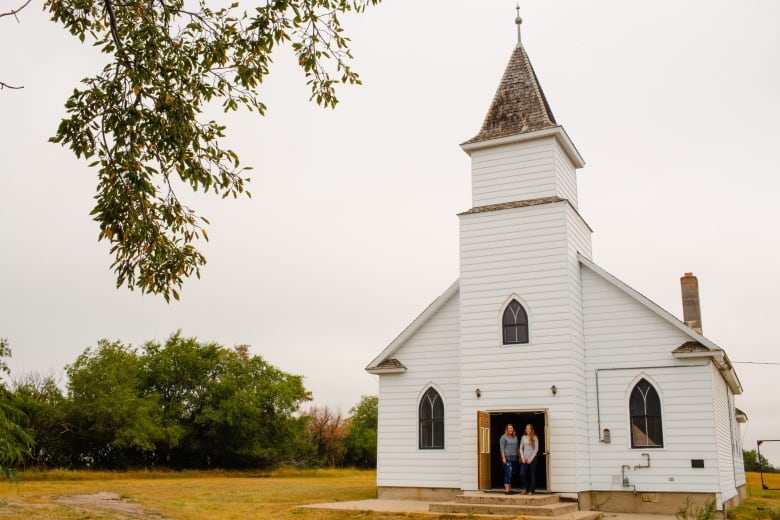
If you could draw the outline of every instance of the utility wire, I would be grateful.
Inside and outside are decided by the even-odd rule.
[[[744,361],[731,361],[731,363],[736,364],[747,364],[766,365],[780,365],[780,362],[764,362]]]

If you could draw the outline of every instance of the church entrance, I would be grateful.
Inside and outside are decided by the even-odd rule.
[[[523,434],[526,424],[532,424],[540,443],[537,459],[536,474],[536,485],[538,491],[549,490],[549,477],[547,421],[547,410],[519,410],[498,412],[478,411],[478,480],[480,489],[498,489],[503,490],[503,481],[504,475],[501,460],[499,441],[505,430],[507,424],[513,424],[519,437]],[[520,489],[519,475],[514,475],[512,485],[513,489]]]

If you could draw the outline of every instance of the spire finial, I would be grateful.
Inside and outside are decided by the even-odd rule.
[[[515,19],[515,22],[517,26],[517,45],[520,46],[521,44],[521,30],[522,18],[520,17],[520,13],[519,0],[518,1],[516,7],[517,15]]]

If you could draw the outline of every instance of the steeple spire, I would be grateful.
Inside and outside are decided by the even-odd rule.
[[[476,136],[463,144],[467,144],[527,133],[558,126],[523,46],[518,42],[513,52],[501,81],[479,132]]]
[[[515,23],[517,26],[517,45],[520,46],[521,44],[521,30],[522,18],[520,17],[520,13],[519,0],[517,1],[516,7],[517,15],[515,19]]]

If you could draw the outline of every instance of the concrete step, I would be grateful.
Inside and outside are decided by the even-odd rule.
[[[525,497],[509,496],[499,497],[507,500],[484,503],[467,501],[461,502],[456,501],[436,503],[430,503],[429,512],[446,513],[453,513],[483,515],[489,514],[496,515],[521,515],[531,517],[539,517],[548,519],[577,512],[577,505],[573,503],[564,503],[560,502],[540,505],[530,505],[519,500],[515,501],[511,500]]]
[[[459,495],[455,497],[455,501],[459,503],[494,504],[532,505],[537,506],[553,504],[560,502],[559,496],[554,494],[545,494],[523,495],[522,494],[506,495],[502,493],[470,493]]]

